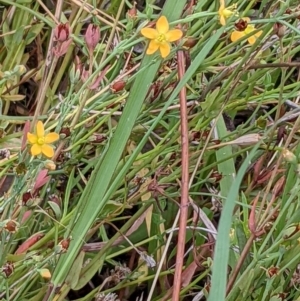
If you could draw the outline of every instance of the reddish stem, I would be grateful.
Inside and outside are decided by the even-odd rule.
[[[186,226],[188,215],[189,184],[189,172],[188,165],[189,167],[188,154],[188,129],[187,108],[186,89],[184,86],[179,93],[180,101],[181,132],[182,160],[182,168],[181,191],[181,198],[180,215],[179,226],[178,239],[176,261],[176,265],[174,279],[174,286],[172,298],[172,301],[180,301],[180,294],[183,264],[185,246],[186,230]],[[178,61],[178,71],[179,81],[183,78],[185,71],[185,59],[183,51],[179,51],[177,55]]]

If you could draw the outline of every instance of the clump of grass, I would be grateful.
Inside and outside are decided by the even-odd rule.
[[[70,4],[58,0],[56,4],[1,0],[0,85],[1,109],[0,123],[1,221],[1,282],[0,297],[4,300],[198,300],[298,300],[299,214],[298,202],[299,188],[299,105],[298,55],[299,49],[298,8],[295,2],[276,3],[272,1],[231,3],[206,1],[167,0],[163,3],[132,3],[122,0],[105,3],[74,1]]]

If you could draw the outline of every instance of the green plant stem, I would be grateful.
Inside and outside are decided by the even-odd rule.
[[[39,91],[37,98],[37,105],[35,111],[35,112],[32,123],[31,124],[31,129],[33,129],[38,119],[40,114],[45,100],[46,94],[48,89],[53,75],[57,64],[58,58],[57,56],[54,56],[53,60],[51,64],[51,67],[48,74],[47,75],[45,82],[41,83]]]

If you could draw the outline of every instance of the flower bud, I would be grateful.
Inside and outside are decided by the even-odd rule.
[[[68,23],[64,24],[62,23],[58,25],[57,25],[54,30],[54,37],[56,41],[64,42],[64,41],[68,40],[70,33],[70,27]]]
[[[292,11],[289,7],[285,12],[285,14],[292,14]]]
[[[87,47],[91,53],[92,52],[93,52],[96,46],[100,40],[100,29],[97,25],[91,24],[89,24],[84,37]]]
[[[73,63],[69,73],[70,81],[72,84],[76,84],[80,79],[81,71],[78,69],[77,69],[75,64]]]
[[[62,137],[64,138],[69,137],[71,133],[71,132],[69,127],[63,127],[60,131],[60,135],[64,136]]]
[[[111,91],[114,93],[118,92],[124,89],[124,88],[126,84],[127,83],[123,80],[118,80],[120,81],[117,81],[111,85]]]
[[[20,76],[24,74],[26,71],[26,67],[23,65],[18,65],[16,66],[15,66],[14,70],[12,71],[14,71],[16,75]]]
[[[266,271],[266,274],[268,278],[273,278],[271,277],[275,276],[279,275],[279,270],[281,270],[277,267],[272,266],[264,271]]]
[[[15,168],[14,170],[16,174],[17,175],[19,176],[24,174],[28,171],[27,170],[26,166],[24,162],[20,162]]]
[[[42,277],[47,280],[51,278],[51,271],[50,273],[49,269],[43,268],[44,269],[40,269],[39,272]]]
[[[7,220],[9,221],[6,221],[4,228],[7,231],[11,233],[14,233],[18,231],[19,225],[16,221],[12,220]]]
[[[106,136],[102,134],[94,133],[90,138],[89,140],[93,143],[101,143],[107,140],[107,136]]]
[[[56,253],[66,253],[69,247],[69,245],[71,240],[69,237],[68,239],[64,239],[61,241],[59,243],[56,247],[55,249]]]
[[[188,49],[193,48],[197,43],[198,42],[197,39],[196,39],[192,37],[187,37],[187,38],[184,43],[183,46],[184,47]]]
[[[49,198],[52,203],[54,203],[59,207],[63,206],[62,205],[62,202],[58,195],[56,194],[52,194],[48,196],[50,197]]]
[[[33,202],[33,198],[34,198],[31,192],[25,192],[22,196],[22,205],[24,206],[31,205]]]
[[[53,171],[56,170],[56,166],[54,162],[50,160],[47,160],[44,164],[45,168],[49,170],[49,171]]]
[[[275,24],[274,22],[273,29],[274,34],[275,34],[280,38],[284,37],[285,36],[286,26],[278,22],[276,22]]]
[[[127,16],[132,19],[135,19],[137,16],[136,2],[135,1],[132,7],[132,8],[127,11]]]
[[[282,152],[283,157],[287,162],[292,163],[297,163],[297,158],[292,152],[287,149],[283,149]]]
[[[14,263],[12,262],[8,262],[4,264],[1,269],[5,276],[8,277],[13,273],[15,266],[14,268]]]

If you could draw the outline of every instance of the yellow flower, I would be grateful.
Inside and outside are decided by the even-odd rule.
[[[234,42],[240,39],[246,35],[250,34],[251,32],[255,31],[255,29],[254,25],[250,24],[247,24],[250,22],[250,18],[242,18],[242,20],[246,22],[246,26],[244,30],[238,31],[236,30],[231,33],[231,41]],[[249,44],[253,45],[256,41],[256,40],[262,33],[262,31],[259,31],[253,35],[249,36],[247,40],[248,40]]]
[[[177,29],[169,30],[169,24],[167,19],[165,16],[161,16],[156,23],[156,29],[150,28],[143,28],[140,33],[146,38],[150,39],[150,42],[146,52],[146,54],[151,55],[159,49],[161,54],[162,58],[164,58],[168,56],[170,52],[170,43],[178,40],[182,37],[183,33],[181,30]]]
[[[236,12],[237,4],[234,4],[226,8],[225,5],[225,0],[220,0],[220,7],[218,12],[221,25],[224,26],[226,25],[226,19],[237,13]]]
[[[49,133],[45,135],[44,130],[44,124],[40,121],[38,121],[36,127],[36,134],[28,133],[27,134],[27,138],[29,143],[32,144],[31,148],[31,152],[32,156],[36,156],[42,153],[43,154],[47,157],[51,158],[54,154],[54,152],[53,148],[50,144],[58,140],[60,136],[56,133]]]

